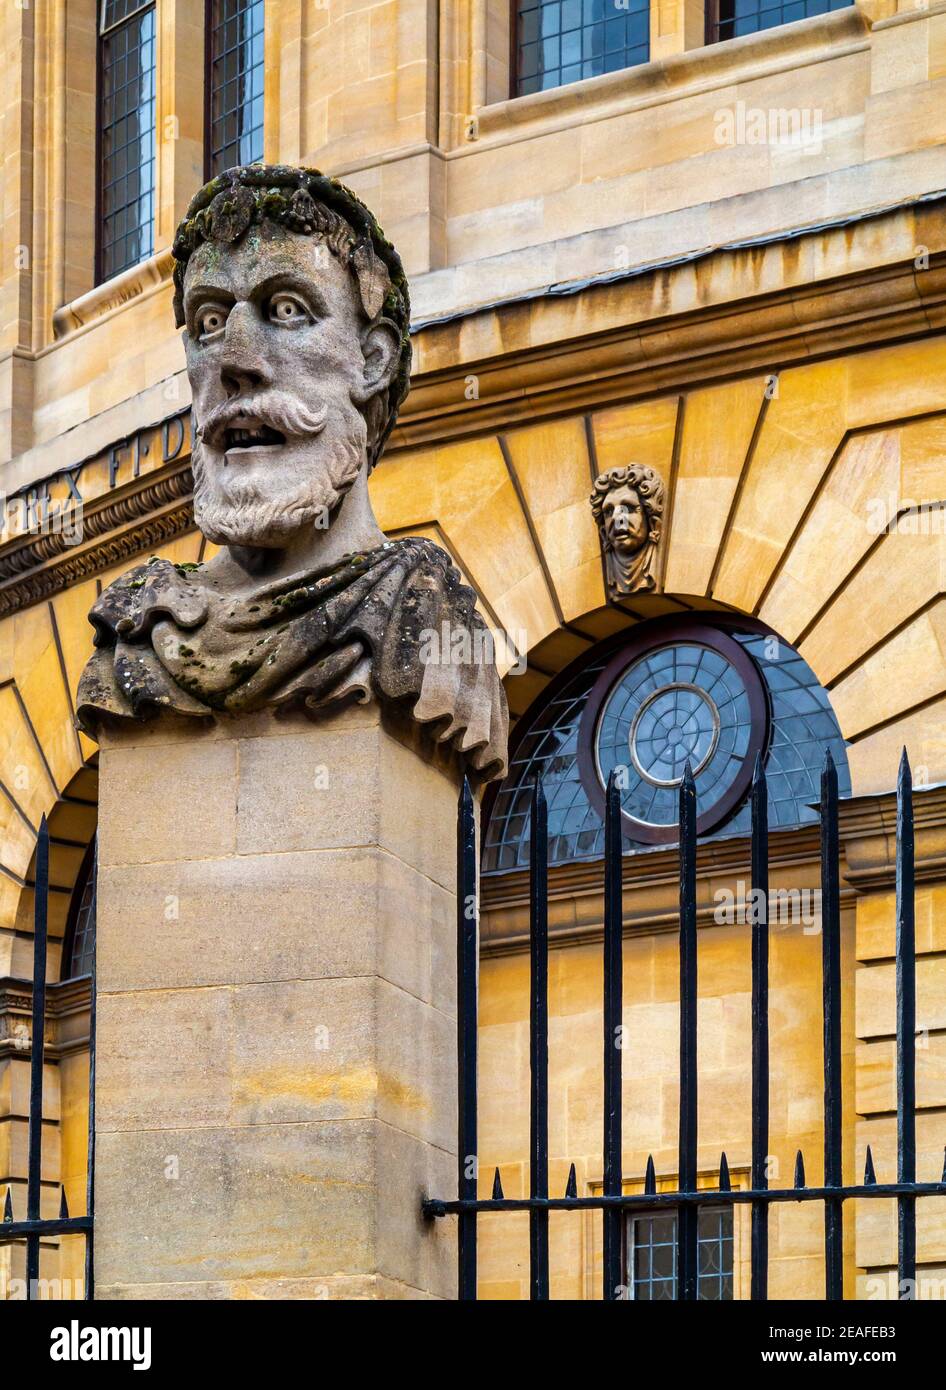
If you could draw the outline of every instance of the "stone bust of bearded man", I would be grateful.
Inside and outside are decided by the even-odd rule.
[[[484,777],[498,774],[504,765],[508,716],[487,630],[474,607],[475,597],[440,548],[424,539],[387,540],[375,521],[367,485],[408,389],[410,360],[408,287],[400,259],[367,209],[348,189],[317,171],[278,166],[232,168],[205,186],[192,201],[174,240],[175,316],[184,338],[193,409],[194,515],[202,534],[223,548],[205,564],[183,567],[155,557],[110,585],[91,610],[96,649],[79,683],[78,723],[93,735],[101,719],[146,718],[163,711],[208,717],[301,706],[310,712],[346,699],[379,700],[401,708]],[[450,632],[450,652],[438,650],[430,635]]]

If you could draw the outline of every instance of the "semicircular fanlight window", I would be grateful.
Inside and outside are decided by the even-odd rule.
[[[550,697],[527,716],[529,723],[514,746],[508,773],[495,796],[484,838],[483,866],[485,873],[525,867],[529,860],[529,809],[534,782],[541,778],[549,809],[549,863],[600,857],[603,852],[602,789],[612,766],[626,769],[622,789],[625,850],[631,852],[674,841],[678,788],[687,759],[695,773],[702,837],[749,834],[749,812],[746,796],[757,751],[763,755],[768,787],[770,829],[787,828],[815,820],[821,770],[828,747],[838,768],[840,794],[851,792],[845,744],[825,690],[800,654],[768,633],[727,627],[716,643],[668,638],[642,652],[636,634],[628,641],[624,667],[612,648],[592,655],[557,682]],[[593,722],[593,775],[580,750],[591,718]]]

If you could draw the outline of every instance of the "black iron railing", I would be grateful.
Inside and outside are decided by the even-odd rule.
[[[0,1228],[0,1245],[26,1238],[26,1299],[37,1299],[42,1291],[40,1276],[40,1250],[43,1237],[65,1236],[83,1233],[86,1238],[84,1297],[91,1300],[93,1293],[93,1192],[95,1037],[95,985],[93,964],[90,1022],[90,1089],[86,1216],[69,1216],[65,1188],[61,1187],[59,1215],[55,1218],[41,1218],[41,1195],[43,1090],[45,1050],[46,988],[48,937],[47,924],[49,885],[49,835],[46,819],[43,815],[38,835],[35,854],[32,1007],[28,1136],[28,1169],[25,1219],[16,1219],[12,1197],[12,1184],[7,1185]]]
[[[773,1203],[816,1201],[824,1204],[825,1299],[843,1298],[843,1210],[849,1199],[897,1198],[898,1210],[898,1278],[901,1299],[916,1297],[916,1198],[946,1195],[946,1165],[939,1182],[916,1182],[914,848],[912,778],[904,750],[897,783],[896,888],[896,948],[898,1145],[897,1182],[878,1183],[869,1144],[862,1184],[844,1184],[842,1170],[840,883],[837,771],[828,752],[820,783],[824,1076],[824,1183],[814,1187],[806,1185],[803,1154],[798,1150],[792,1188],[769,1188],[766,1168],[769,1138],[768,932],[768,829],[765,773],[757,761],[752,788],[751,873],[754,909],[751,939],[752,1117],[750,1188],[733,1190],[725,1152],[720,1157],[718,1189],[697,1189],[697,1014],[698,980],[696,867],[696,788],[688,765],[679,792],[680,1079],[678,1190],[657,1192],[653,1160],[648,1158],[643,1194],[624,1194],[622,1170],[622,907],[621,810],[616,768],[606,793],[604,877],[604,1092],[603,1185],[600,1195],[578,1196],[574,1163],[562,1197],[548,1194],[548,1010],[547,815],[541,785],[533,790],[531,817],[530,920],[530,1047],[531,1097],[529,1197],[506,1199],[497,1167],[490,1199],[477,1197],[477,882],[473,799],[466,781],[461,790],[458,813],[458,1199],[427,1199],[422,1206],[427,1218],[458,1215],[458,1298],[476,1299],[478,1215],[528,1210],[530,1223],[530,1288],[532,1300],[549,1298],[548,1213],[553,1210],[601,1210],[603,1229],[603,1296],[606,1302],[626,1297],[622,1223],[627,1209],[677,1209],[677,1298],[694,1301],[698,1293],[698,1207],[751,1207],[751,1299],[768,1297],[768,1212]]]

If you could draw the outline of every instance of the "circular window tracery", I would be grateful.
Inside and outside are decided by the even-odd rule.
[[[678,655],[675,672],[671,649],[697,642],[748,674],[747,696],[751,694],[748,743],[742,744],[741,719],[732,718],[731,766],[738,764],[741,773],[729,782],[721,775],[714,804],[709,784],[703,784],[716,767],[705,740],[697,739],[688,752],[697,780],[700,835],[714,837],[749,834],[748,794],[756,752],[761,754],[767,778],[771,830],[813,822],[826,746],[838,767],[840,795],[851,792],[845,744],[826,693],[801,655],[753,620],[714,614],[712,624],[686,619],[661,619],[640,625],[622,639],[603,643],[557,677],[519,722],[513,734],[509,773],[492,795],[484,833],[483,868],[486,873],[527,866],[529,859],[529,808],[535,778],[541,778],[549,811],[549,861],[553,864],[599,857],[603,851],[604,779],[600,776],[586,722],[589,709],[600,708],[634,662],[646,657],[655,681],[642,699],[666,686],[692,684],[709,696],[721,716],[717,746],[724,745],[726,697],[712,682],[714,658],[704,654],[699,668],[687,670]],[[642,715],[634,742],[639,768],[631,751],[635,710],[624,715],[622,753],[613,755],[628,768],[628,790],[649,786],[641,772],[648,772],[655,782],[683,772],[678,763],[662,767],[647,739],[648,726]],[[623,798],[625,852],[639,851],[676,841],[677,787],[667,789],[674,808],[658,834],[646,833]],[[654,701],[655,713],[669,713],[669,694],[665,703]],[[657,811],[639,803],[638,814],[657,816]],[[712,717],[708,703],[700,721]]]
[[[603,817],[605,788],[611,771],[618,769],[622,809],[628,833],[638,842],[653,844],[676,840],[680,787],[688,761],[697,787],[699,833],[704,834],[722,822],[749,787],[756,755],[763,751],[768,737],[768,707],[762,678],[743,648],[728,635],[707,626],[689,624],[675,627],[672,641],[660,627],[628,643],[605,667],[591,691],[583,714],[579,740],[580,767],[589,799]]]
[[[687,763],[695,774],[700,773],[712,759],[718,746],[722,719],[718,708],[708,691],[692,683],[680,681],[661,686],[644,700],[634,716],[628,740],[631,760],[640,778],[655,788],[676,787],[681,783]]]

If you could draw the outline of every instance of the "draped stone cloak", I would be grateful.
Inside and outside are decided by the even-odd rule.
[[[474,607],[475,596],[439,547],[424,539],[405,539],[345,557],[333,565],[234,592],[232,560],[223,552],[205,566],[177,565],[156,557],[116,581],[98,598],[89,615],[95,630],[95,650],[80,680],[77,703],[78,725],[93,737],[102,717],[142,720],[164,711],[200,717],[300,706],[312,711],[345,699],[377,699],[403,707],[440,742],[449,744],[484,778],[500,776],[505,767],[508,715],[505,695],[493,661],[491,635]]]

